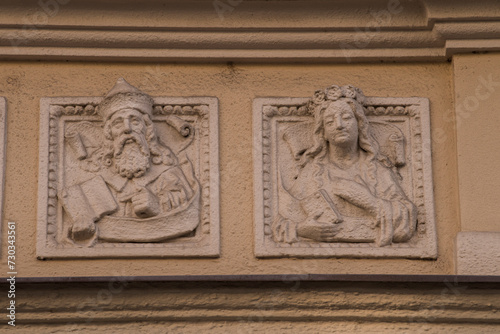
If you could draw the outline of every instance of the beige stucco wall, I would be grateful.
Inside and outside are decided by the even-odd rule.
[[[174,275],[319,273],[326,274],[454,274],[454,237],[459,230],[457,165],[453,109],[453,69],[451,63],[433,63],[322,65],[288,64],[261,65],[243,64],[150,64],[55,62],[5,62],[0,64],[0,94],[8,99],[7,162],[4,219],[18,223],[18,272],[20,276],[43,276]],[[39,103],[41,97],[74,96],[104,96],[119,76],[153,96],[217,96],[220,104],[220,197],[221,255],[219,259],[165,259],[57,260],[39,261],[35,254],[38,159]],[[431,107],[431,127],[435,200],[439,255],[437,261],[393,259],[382,260],[350,259],[258,259],[254,258],[253,220],[252,99],[262,96],[283,96],[308,97],[319,87],[335,84],[352,84],[362,88],[367,96],[412,97],[429,97]]]
[[[498,200],[500,185],[500,175],[497,170],[500,163],[500,154],[497,154],[497,149],[500,145],[500,133],[499,129],[500,119],[500,54],[486,54],[482,55],[462,55],[454,57],[453,62],[456,108],[455,108],[457,128],[457,151],[459,174],[461,225],[461,231],[493,231],[500,232],[500,223],[498,211]]]

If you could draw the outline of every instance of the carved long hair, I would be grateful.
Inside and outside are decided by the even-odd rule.
[[[350,106],[357,122],[358,130],[358,147],[362,150],[367,153],[369,166],[368,173],[373,182],[376,182],[376,166],[375,162],[378,158],[379,147],[372,135],[370,129],[369,122],[365,114],[364,108],[361,103],[352,98],[344,97],[334,101],[327,100],[315,107],[314,114],[314,131],[313,133],[314,145],[303,154],[301,165],[304,166],[311,161],[317,167],[314,176],[319,186],[322,186],[321,176],[324,171],[325,160],[328,150],[328,143],[324,133],[324,112],[331,106],[340,103],[345,103]]]
[[[178,161],[175,155],[167,146],[162,144],[159,140],[151,117],[147,114],[142,114],[146,127],[145,139],[148,144],[150,154],[152,163],[158,165],[162,163],[169,166],[177,165]],[[109,117],[104,124],[104,133],[106,140],[104,147],[104,152],[103,161],[104,165],[109,166],[112,164],[112,160],[114,156],[115,150],[113,144],[113,138],[111,132],[111,123]]]

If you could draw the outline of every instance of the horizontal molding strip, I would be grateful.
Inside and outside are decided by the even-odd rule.
[[[66,323],[95,323],[175,321],[181,322],[204,321],[234,321],[257,318],[264,322],[281,321],[310,321],[413,322],[483,324],[500,325],[500,289],[497,284],[486,283],[398,283],[382,282],[375,284],[360,282],[342,282],[334,284],[326,282],[259,282],[242,284],[228,283],[151,282],[135,283],[123,278],[103,284],[78,283],[58,284],[19,284],[16,294],[17,319],[21,324]]]
[[[206,50],[174,49],[104,49],[94,48],[32,47],[15,50],[9,47],[0,47],[0,60],[58,60],[91,61],[163,62],[167,61],[182,62],[231,62],[235,61],[244,62],[328,62],[346,63],[363,62],[376,62],[385,61],[389,62],[410,61],[424,61],[428,60],[443,61],[447,59],[446,51],[442,49],[401,49],[339,50],[245,50],[222,49]]]
[[[500,283],[500,276],[449,275],[394,275],[344,274],[283,274],[281,275],[182,275],[160,276],[135,276],[119,277],[119,280],[125,280],[129,282],[151,283],[166,282],[280,282],[284,283],[301,281],[306,282],[380,282],[425,283],[441,283],[446,284],[450,282],[457,283]],[[105,283],[114,282],[118,280],[117,276],[86,276],[81,277],[16,277],[16,282],[23,284],[28,284],[49,283],[53,284],[64,283]],[[0,280],[0,286],[6,283],[4,278]]]
[[[89,30],[45,29],[29,30],[6,28],[0,27],[0,60],[47,60],[159,62],[167,61],[184,62],[225,62],[229,61],[252,62],[335,62],[340,63],[363,62],[444,61],[459,53],[500,51],[500,21],[480,23],[474,22],[464,23],[436,24],[431,31],[414,30],[410,31],[385,31],[365,33],[340,31],[336,32],[292,31],[288,32],[264,31],[260,32],[236,31],[231,30],[214,32],[200,31],[143,31]]]
[[[292,307],[286,310],[263,311],[260,307],[234,310],[234,308],[221,309],[217,306],[208,305],[207,308],[198,309],[168,310],[170,309],[156,310],[146,307],[141,309],[127,310],[118,308],[114,311],[59,312],[38,310],[31,312],[20,309],[17,319],[21,324],[50,323],[88,323],[90,318],[92,322],[100,323],[119,322],[137,322],[180,321],[184,322],[203,321],[241,321],[245,319],[259,319],[263,322],[280,321],[312,321],[316,322],[327,321],[339,321],[362,322],[386,322],[424,322],[437,323],[484,324],[500,324],[497,314],[490,311],[477,311],[473,309],[461,310],[439,310],[425,309],[433,305],[429,302],[429,306],[423,306],[423,310],[395,310],[385,309],[381,311],[373,310],[362,310],[358,316],[352,311],[360,311],[359,309],[337,310],[326,310],[314,309],[307,312],[300,308]]]

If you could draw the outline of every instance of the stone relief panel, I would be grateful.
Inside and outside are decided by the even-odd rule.
[[[360,89],[351,85],[341,86],[334,85],[316,92],[312,98],[258,98],[254,100],[255,221],[256,257],[377,257],[406,258],[437,258],[437,245],[434,212],[430,138],[429,103],[427,98],[387,98],[365,97]]]
[[[37,254],[39,258],[94,257],[146,257],[219,256],[218,102],[216,98],[204,97],[173,98],[169,97],[151,97],[129,84],[124,79],[120,79],[104,98],[45,98],[41,100],[38,230]]]

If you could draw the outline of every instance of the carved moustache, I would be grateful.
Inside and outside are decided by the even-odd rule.
[[[126,144],[129,143],[134,142],[138,144],[140,149],[143,154],[149,157],[150,153],[148,145],[146,139],[144,135],[137,133],[133,132],[129,134],[123,134],[118,138],[114,139],[114,156],[117,157],[121,155],[123,151]]]

